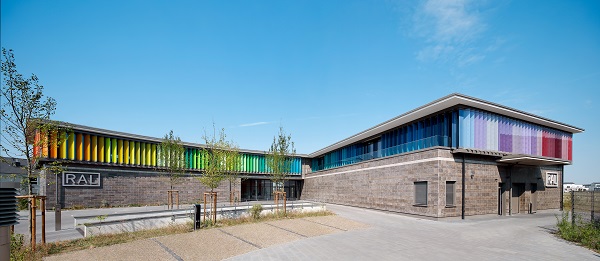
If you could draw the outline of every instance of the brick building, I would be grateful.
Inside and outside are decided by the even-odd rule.
[[[579,128],[501,105],[460,94],[451,94],[310,154],[297,155],[290,162],[293,166],[290,180],[284,184],[288,197],[369,208],[433,217],[445,217],[496,213],[502,215],[529,213],[544,209],[557,209],[561,207],[561,191],[565,165],[572,164],[572,135],[584,131]],[[75,125],[71,125],[69,133],[39,138],[63,139],[65,145],[39,148],[47,163],[59,159],[68,166],[68,171],[59,176],[64,183],[59,186],[61,201],[65,206],[79,205],[92,206],[105,202],[111,205],[142,204],[165,204],[168,179],[160,173],[161,162],[157,161],[159,139]],[[245,179],[234,188],[242,200],[270,199],[273,185],[269,180],[263,151],[242,150],[242,164],[238,169]],[[184,143],[188,172],[184,184],[179,187],[184,202],[196,201],[204,189],[193,176],[202,175],[203,144]],[[227,195],[230,186],[224,183],[218,190]],[[56,192],[50,184],[46,189],[49,196]]]

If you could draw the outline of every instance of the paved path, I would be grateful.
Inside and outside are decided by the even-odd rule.
[[[343,217],[371,225],[369,228],[311,238],[287,243],[233,257],[228,260],[462,260],[600,260],[600,255],[582,247],[569,243],[554,236],[550,231],[554,229],[556,221],[555,215],[560,215],[558,211],[540,212],[534,215],[523,214],[510,217],[489,216],[467,217],[467,220],[451,219],[436,221],[344,206],[327,205],[328,209]]]
[[[64,254],[47,257],[46,261],[89,260],[195,260],[220,260],[291,241],[304,239],[332,233],[338,233],[355,229],[365,228],[364,224],[352,221],[336,216],[325,216],[288,220],[281,220],[201,230],[183,234],[159,237],[110,246],[83,250]]]
[[[150,211],[169,210],[165,204],[161,206],[127,207],[113,208],[84,209],[80,210],[62,210],[61,217],[61,230],[55,231],[55,212],[51,210],[46,211],[46,242],[52,242],[66,240],[70,240],[84,237],[83,231],[79,228],[74,227],[74,216],[97,216],[117,214],[128,213],[138,213],[142,214]],[[28,220],[29,211],[25,210],[19,212],[19,222],[15,227],[15,233],[29,235]],[[37,222],[36,228],[37,232],[36,241],[41,242],[41,211],[38,210],[36,214]],[[273,201],[250,201],[237,203],[237,206],[251,206],[254,204],[260,204],[264,205],[273,204]],[[288,207],[293,207],[296,205],[306,203],[306,201],[288,201]],[[227,208],[232,206],[227,202],[218,202],[218,208]],[[192,205],[181,205],[180,208],[182,210],[186,209],[191,211]]]
[[[437,221],[351,207],[328,205],[328,209],[336,212],[339,216],[318,217],[253,224],[199,231],[180,235],[175,235],[143,240],[112,246],[86,250],[50,257],[46,260],[217,260],[229,258],[229,260],[457,260],[461,259],[470,260],[600,260],[600,255],[582,247],[569,243],[554,236],[551,232],[554,228],[558,211],[540,212],[534,215],[523,214],[510,217],[486,216],[467,217],[467,220],[453,219],[445,219]]]

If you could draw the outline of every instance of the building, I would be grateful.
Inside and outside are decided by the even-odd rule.
[[[13,183],[21,184],[17,191],[21,195],[27,194],[27,171],[23,168],[27,166],[27,160],[22,158],[0,157],[0,182]],[[37,194],[39,189],[37,182],[37,176],[31,179],[33,194]],[[36,175],[38,174],[36,170]]]
[[[590,184],[585,184],[582,186],[586,189],[584,190],[593,191],[600,191],[600,182],[594,182]]]
[[[291,179],[284,185],[289,197],[440,218],[446,217],[496,213],[502,215],[521,213],[532,213],[542,209],[557,209],[562,207],[563,166],[572,163],[572,135],[585,130],[498,104],[459,94],[451,94],[312,153],[294,158]],[[105,200],[112,205],[141,204],[165,204],[167,183],[160,171],[161,163],[157,161],[157,149],[160,139],[70,124],[68,133],[44,137],[51,139],[62,139],[64,146],[48,145],[38,149],[48,163],[60,158],[69,168],[62,176],[61,198],[64,205],[93,205]],[[238,171],[246,178],[232,189],[240,192],[242,200],[269,199],[273,185],[269,180],[263,151],[242,150],[244,160]],[[202,174],[203,144],[185,143],[185,156],[189,172],[183,184],[176,188],[182,192],[182,202],[197,201],[204,189],[193,177]],[[229,186],[223,183],[218,191],[227,193]],[[51,195],[56,192],[48,185],[46,194]]]
[[[586,186],[573,183],[574,182],[563,182],[563,192],[566,193],[573,191],[588,191],[589,189],[589,185],[586,189]]]

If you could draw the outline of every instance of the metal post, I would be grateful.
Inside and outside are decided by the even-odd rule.
[[[563,211],[564,207],[564,196],[562,190],[564,187],[563,183],[564,177],[564,165],[561,165],[561,176],[560,185],[559,187],[561,192],[560,195],[560,211]]]
[[[45,205],[46,197],[44,196],[45,197],[41,197],[41,208],[42,226],[42,244],[45,244],[46,242],[46,237],[45,220],[46,220],[45,217],[46,212],[45,209]]]
[[[575,211],[574,213],[575,207],[575,202],[574,191],[571,191],[571,219],[573,227],[575,224]]]
[[[60,197],[59,188],[60,190],[59,181],[59,175],[56,175],[56,187],[55,194],[56,198],[55,211],[55,231],[60,231],[62,222],[61,221],[61,208]]]
[[[465,166],[465,156],[466,155],[462,154],[462,189],[461,194],[462,198],[461,209],[461,219],[465,220],[465,190],[466,188],[465,183],[466,179],[465,177],[466,173]]]
[[[176,192],[176,197],[177,209],[181,208],[180,207],[179,198],[179,191]]]
[[[595,201],[594,194],[594,190],[592,190],[591,195],[591,223],[595,223],[594,214],[595,214],[594,211],[594,199]]]

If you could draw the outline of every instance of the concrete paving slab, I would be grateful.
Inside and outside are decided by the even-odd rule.
[[[260,223],[255,223],[253,224],[248,224],[240,226],[235,226],[222,228],[222,230],[232,235],[247,241],[262,248],[268,247],[274,245],[283,243],[304,238],[298,235],[266,224]]]
[[[177,260],[163,249],[155,242],[150,239],[146,239],[127,243],[103,247],[90,249],[57,255],[47,257],[43,260],[50,261],[79,261],[83,260],[88,261],[131,260]]]
[[[338,232],[339,230],[313,222],[301,219],[297,219],[292,222],[288,220],[281,220],[266,222],[275,226],[280,227],[307,237],[311,237]]]
[[[302,218],[307,221],[314,222],[326,226],[336,229],[344,231],[369,227],[366,224],[339,217],[339,216],[332,215],[330,216],[312,217]]]
[[[256,248],[233,237],[227,235],[216,229],[206,229],[184,234],[180,234],[176,236],[168,236],[156,238],[156,239],[184,260],[219,260],[256,250]]]

